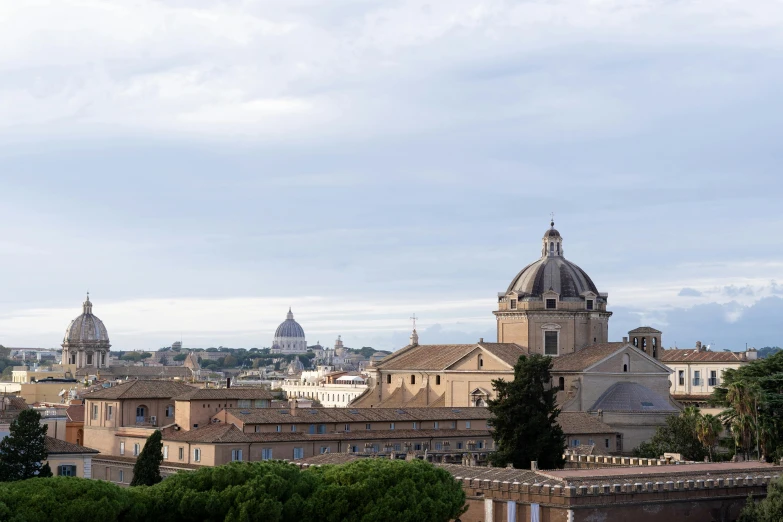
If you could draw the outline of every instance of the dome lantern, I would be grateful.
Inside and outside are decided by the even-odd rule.
[[[554,219],[550,223],[550,228],[544,234],[542,241],[542,257],[553,257],[557,256],[559,257],[563,256],[563,239],[559,232],[554,227]]]

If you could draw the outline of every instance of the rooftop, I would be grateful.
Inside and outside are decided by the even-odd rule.
[[[374,366],[378,369],[385,370],[444,370],[452,365],[479,347],[512,366],[518,361],[519,356],[529,354],[527,349],[514,343],[493,343],[482,342],[475,344],[423,345],[413,345],[405,347],[383,359]]]
[[[194,389],[193,387],[183,383],[174,381],[156,380],[135,380],[90,393],[85,395],[84,399],[88,400],[93,399],[138,399],[171,398],[177,396]]]
[[[178,401],[197,400],[216,400],[231,399],[235,400],[246,399],[273,399],[276,395],[265,388],[257,387],[238,387],[240,388],[204,389],[191,389],[173,398]]]
[[[728,351],[716,352],[707,350],[689,349],[663,349],[660,354],[660,361],[666,363],[689,362],[722,363],[734,363],[747,362],[744,352],[742,353]]]
[[[45,444],[47,453],[51,455],[66,454],[98,454],[100,451],[70,443],[62,440],[47,436]]]
[[[608,343],[601,343],[592,345],[573,353],[564,355],[554,358],[552,370],[556,372],[577,371],[582,371],[608,357],[628,344],[627,342],[610,342]]]
[[[427,408],[314,408],[310,409],[304,408],[286,409],[276,408],[256,408],[252,409],[234,408],[227,408],[226,412],[242,422],[248,424],[316,423],[337,423],[391,421],[423,421],[446,420],[481,420],[490,418],[490,412],[485,408],[477,407],[455,408],[425,407]]]

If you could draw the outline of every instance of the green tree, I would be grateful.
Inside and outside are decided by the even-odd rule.
[[[521,356],[514,368],[514,381],[508,382],[502,379],[492,381],[497,398],[489,401],[488,406],[490,412],[493,437],[496,443],[496,450],[490,457],[493,465],[504,466],[510,463],[517,469],[529,469],[532,461],[538,461],[540,467],[546,469],[561,468],[564,464],[563,454],[566,444],[565,435],[556,420],[560,412],[555,403],[557,389],[551,385],[550,371],[552,364],[552,358],[536,354],[531,356]]]
[[[634,456],[645,458],[659,458],[665,453],[679,453],[687,460],[702,461],[708,453],[707,449],[698,438],[697,427],[701,416],[698,409],[694,407],[688,407],[679,415],[672,415],[667,418],[665,426],[659,426],[651,439],[641,444],[634,451]]]
[[[236,367],[238,363],[237,358],[232,355],[227,355],[223,360],[222,367],[227,368],[232,368]]]
[[[156,484],[162,480],[160,473],[160,465],[163,459],[162,450],[162,438],[160,430],[155,430],[148,438],[142,451],[138,458],[134,467],[134,475],[130,486],[139,486],[143,485],[150,486]]]
[[[0,481],[4,482],[28,479],[37,476],[41,470],[43,461],[47,460],[46,442],[47,426],[40,423],[41,417],[39,413],[32,409],[26,409],[21,411],[17,418],[10,424],[10,434],[0,442]]]
[[[46,462],[41,468],[37,476],[39,478],[48,478],[53,476],[53,474],[50,466],[48,462]]]
[[[697,437],[702,444],[707,448],[710,460],[713,461],[713,452],[718,442],[720,435],[723,430],[723,426],[719,418],[707,413],[706,415],[700,415],[696,423]]]
[[[2,345],[0,345],[0,358],[5,359],[9,358],[10,356],[10,352],[11,352],[10,348],[7,348]]]
[[[173,361],[184,361],[187,357],[188,354],[186,353],[179,353],[173,357]]]
[[[768,485],[766,498],[757,503],[751,495],[737,522],[780,522],[783,517],[783,478],[779,478]]]

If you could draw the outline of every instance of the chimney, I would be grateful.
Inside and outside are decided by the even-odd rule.
[[[291,415],[294,415],[297,408],[297,400],[295,399],[289,399],[289,407]]]
[[[531,471],[538,471],[538,465],[537,461],[531,461]]]
[[[483,337],[482,337],[479,339],[479,343],[483,343],[484,341]]]
[[[628,341],[628,337],[627,336],[623,336],[625,337],[622,337],[622,341],[625,343],[629,342]]]
[[[697,341],[696,344],[696,348],[698,352],[704,351],[703,350],[701,341]]]
[[[227,377],[226,382],[226,387],[227,389],[231,387],[231,378],[229,377]]]

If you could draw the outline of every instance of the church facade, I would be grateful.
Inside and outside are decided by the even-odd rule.
[[[658,360],[661,354],[661,332],[648,327],[637,328],[619,342],[608,342],[608,325],[612,312],[607,309],[608,294],[600,292],[586,272],[564,257],[563,238],[551,222],[542,239],[541,257],[521,270],[512,280],[506,291],[498,294],[498,309],[492,312],[496,316],[498,342],[457,345],[419,345],[415,329],[409,345],[386,357],[372,368],[371,388],[351,404],[364,407],[409,407],[413,406],[480,407],[495,397],[491,383],[493,379],[513,379],[513,367],[520,355],[539,354],[553,358],[552,383],[558,390],[558,405],[563,412],[580,412],[608,424],[616,431],[617,439],[610,441],[604,450],[628,452],[650,437],[658,426],[665,424],[667,416],[680,412],[681,406],[669,397],[669,376],[672,371]]]

